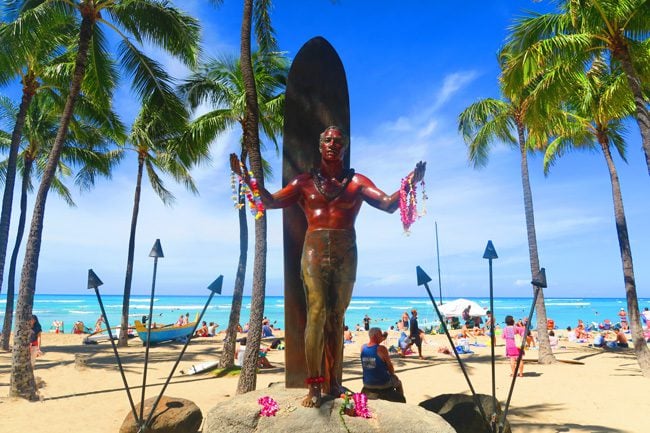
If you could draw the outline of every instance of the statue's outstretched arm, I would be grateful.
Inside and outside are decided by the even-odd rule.
[[[299,197],[299,184],[298,180],[302,176],[298,176],[297,178],[279,191],[275,193],[270,193],[265,187],[258,184],[257,185],[260,195],[260,197],[265,208],[270,209],[284,208],[296,203]],[[251,179],[248,171],[244,163],[239,160],[236,154],[232,153],[230,156],[230,162],[231,170],[236,174],[251,188]]]
[[[360,183],[362,183],[364,200],[374,207],[389,213],[394,213],[399,207],[400,188],[395,193],[388,195],[374,185],[374,183],[364,176],[359,175],[358,177]],[[426,171],[426,162],[420,160],[416,165],[413,171],[406,176],[411,179],[405,188],[409,188],[409,185],[419,182],[423,179]]]

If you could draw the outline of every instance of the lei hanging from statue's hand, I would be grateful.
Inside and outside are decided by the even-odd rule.
[[[242,209],[244,198],[248,201],[251,214],[257,219],[261,218],[264,213],[264,207],[261,198],[257,180],[254,176],[253,172],[247,170],[243,162],[239,161],[235,154],[230,154],[231,174],[231,186],[233,194],[232,197],[236,209]]]
[[[426,209],[425,204],[427,197],[425,189],[424,174],[426,170],[426,162],[419,161],[416,165],[415,170],[401,180],[399,195],[399,205],[401,220],[406,235],[410,234],[410,226],[419,218],[426,214]],[[422,211],[418,214],[417,207],[416,189],[418,181],[422,188]]]

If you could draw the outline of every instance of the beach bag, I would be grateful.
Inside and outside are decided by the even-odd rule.
[[[523,342],[522,340],[522,336],[518,333],[516,333],[515,332],[514,337],[515,344],[517,348],[521,348]]]

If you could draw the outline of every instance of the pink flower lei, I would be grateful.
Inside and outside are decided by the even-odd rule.
[[[399,202],[400,214],[403,227],[406,234],[410,234],[410,226],[420,217],[426,213],[424,203],[427,198],[425,190],[425,184],[423,180],[420,183],[422,187],[422,203],[423,213],[418,214],[417,209],[416,186],[412,181],[412,175],[409,175],[401,180],[401,184],[399,192]]]
[[[351,396],[354,402],[354,407],[356,416],[366,418],[370,418],[373,416],[367,406],[368,399],[366,394],[360,393],[355,393]]]
[[[274,399],[269,396],[259,397],[258,402],[262,407],[260,410],[260,416],[270,417],[271,416],[275,416],[280,409],[278,403]]]

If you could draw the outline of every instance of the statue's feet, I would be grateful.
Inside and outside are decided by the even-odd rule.
[[[330,384],[330,386],[329,395],[337,397],[337,398],[349,391],[348,389],[336,382],[334,382]]]
[[[311,407],[320,408],[322,399],[321,392],[321,384],[310,384],[308,387],[308,393],[306,397],[302,400],[302,406],[307,407]]]

